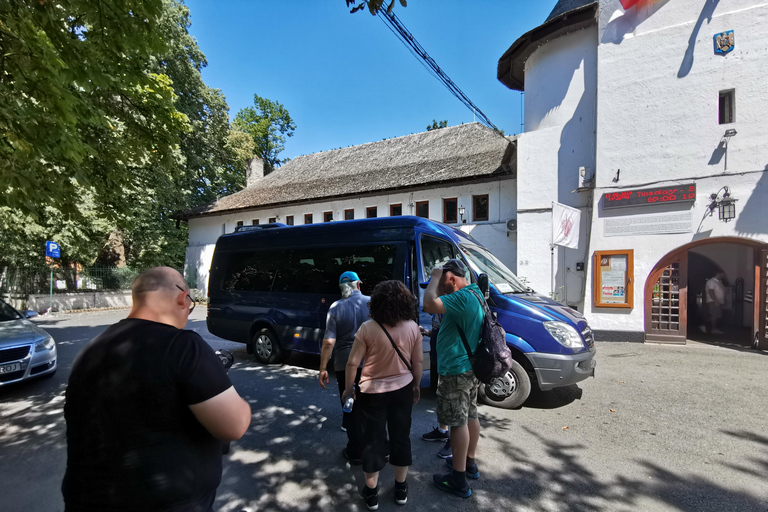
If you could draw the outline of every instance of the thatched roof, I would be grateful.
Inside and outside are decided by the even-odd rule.
[[[270,207],[365,195],[465,181],[476,181],[485,179],[512,178],[516,169],[514,142],[478,123],[471,123],[340,149],[311,154],[295,158],[246,189],[203,206],[178,214],[178,218],[185,219],[246,209]]]
[[[544,23],[518,38],[502,56],[499,60],[497,70],[497,79],[511,89],[524,91],[525,63],[529,56],[537,49],[548,42],[569,33],[586,28],[595,24],[599,7],[599,0],[560,0],[556,5]]]

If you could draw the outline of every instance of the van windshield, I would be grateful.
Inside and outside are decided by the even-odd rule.
[[[490,282],[502,293],[525,293],[534,291],[531,288],[523,284],[515,274],[510,270],[489,251],[481,246],[466,244],[461,244],[459,247],[466,258],[471,268],[477,273],[483,273],[487,274]]]

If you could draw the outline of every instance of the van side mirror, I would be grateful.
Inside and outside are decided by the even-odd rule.
[[[489,298],[489,280],[487,274],[483,273],[478,275],[477,282],[478,286],[482,292],[485,298]]]
[[[28,319],[31,318],[37,317],[38,315],[37,311],[32,310],[28,310],[26,311],[25,312],[24,317]]]

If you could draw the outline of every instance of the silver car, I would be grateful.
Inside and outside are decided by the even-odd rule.
[[[29,311],[24,316],[0,298],[0,386],[36,377],[51,377],[57,370],[57,351],[55,342],[51,335],[27,319],[37,315],[35,311]]]

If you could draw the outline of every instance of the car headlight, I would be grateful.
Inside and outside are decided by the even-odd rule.
[[[55,344],[54,340],[50,335],[36,342],[35,347],[35,352],[46,351],[53,349]]]
[[[546,321],[542,323],[549,333],[561,344],[566,347],[574,349],[584,348],[584,344],[578,332],[572,327],[564,322],[554,321]]]

